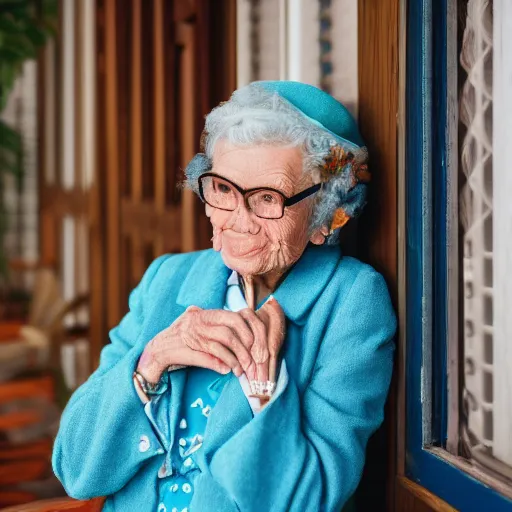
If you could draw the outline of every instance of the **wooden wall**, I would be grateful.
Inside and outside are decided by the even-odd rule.
[[[204,115],[222,100],[227,99],[235,87],[235,0],[95,0],[67,0],[61,3],[61,12],[66,13],[72,4],[75,18],[75,29],[63,45],[65,19],[61,21],[61,31],[57,37],[51,70],[43,61],[40,83],[53,98],[40,104],[40,119],[53,118],[55,135],[42,135],[40,162],[48,161],[48,148],[66,139],[65,134],[71,129],[76,163],[85,140],[82,121],[89,111],[82,100],[90,91],[82,74],[93,69],[94,153],[90,180],[82,179],[77,165],[72,187],[66,186],[60,170],[64,161],[58,151],[50,159],[52,180],[42,180],[40,228],[43,260],[60,271],[63,255],[63,221],[65,217],[81,227],[86,243],[75,250],[76,257],[85,258],[89,303],[91,367],[96,367],[101,349],[108,340],[108,330],[117,324],[127,309],[128,295],[153,259],[162,253],[189,251],[209,247],[210,229],[198,200],[191,191],[180,189],[184,167],[198,149]],[[84,67],[82,15],[87,5],[93,5],[94,57]],[[66,74],[72,85],[69,92],[76,106],[71,125],[62,126],[67,111],[62,95],[62,74]],[[75,56],[65,61],[65,48],[72,42]],[[42,177],[50,171],[42,165]],[[81,274],[76,264],[73,272]]]
[[[99,33],[98,58],[98,87],[99,91],[98,118],[99,136],[104,143],[98,155],[98,182],[103,191],[101,221],[104,225],[103,308],[106,328],[114,326],[126,311],[128,294],[140,279],[145,269],[154,258],[166,252],[186,252],[209,247],[210,232],[198,200],[192,192],[179,187],[185,166],[197,151],[205,114],[234,90],[235,47],[230,43],[234,36],[234,0],[224,0],[213,9],[213,0],[132,0],[128,2],[117,0],[98,0]],[[107,339],[104,335],[98,338],[100,346]],[[99,346],[93,349],[93,358],[99,354]]]

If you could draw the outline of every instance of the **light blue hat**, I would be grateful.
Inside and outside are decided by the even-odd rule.
[[[314,86],[294,81],[257,81],[252,84],[259,86],[270,92],[274,92],[287,101],[311,122],[330,133],[333,137],[360,147],[365,145],[358,129],[356,121],[344,106],[329,94]]]

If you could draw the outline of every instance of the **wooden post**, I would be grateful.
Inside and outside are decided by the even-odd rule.
[[[131,73],[131,135],[130,139],[131,159],[131,201],[138,205],[142,200],[143,165],[142,150],[142,67],[141,63],[142,53],[142,37],[141,20],[142,0],[132,0],[132,32],[131,36],[132,48]],[[144,271],[144,254],[142,241],[139,230],[133,230],[131,234],[132,250],[132,273],[131,278],[134,283],[140,279]]]
[[[107,211],[106,221],[107,229],[106,239],[107,255],[106,262],[107,266],[106,283],[108,309],[107,314],[107,322],[109,328],[117,324],[121,315],[121,288],[119,267],[120,257],[120,191],[118,161],[118,116],[117,93],[116,8],[117,0],[105,0],[105,31],[104,35],[105,53],[105,121],[106,131],[105,135],[106,141],[106,189]]]
[[[361,235],[360,253],[362,258],[370,263],[385,276],[393,299],[396,305],[398,261],[397,242],[397,161],[398,71],[398,48],[399,0],[387,0],[379,2],[359,0],[358,5],[359,112],[359,122],[363,138],[368,146],[370,158],[369,162],[372,173],[372,183],[368,207],[359,224]],[[393,510],[396,468],[396,374],[387,404],[385,425],[370,441],[366,468],[361,491],[362,508],[371,507],[372,499],[383,500],[387,493],[387,510]],[[386,474],[388,481],[386,490],[384,478]],[[384,482],[381,487],[375,482]]]
[[[165,153],[165,110],[164,87],[164,33],[163,29],[164,21],[164,9],[163,0],[154,0],[154,7],[153,12],[154,16],[153,31],[154,41],[153,45],[154,71],[154,94],[153,98],[154,112],[154,174],[155,192],[154,197],[155,205],[155,209],[158,215],[164,214],[166,204]],[[155,255],[161,255],[164,251],[164,234],[160,230],[156,235],[154,243],[154,251]],[[189,82],[189,87],[193,87],[193,82]]]

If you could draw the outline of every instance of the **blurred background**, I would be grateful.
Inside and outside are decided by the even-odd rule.
[[[357,1],[347,0],[0,0],[0,508],[65,494],[52,474],[50,463],[52,440],[57,430],[60,413],[71,393],[84,382],[98,364],[100,351],[108,339],[108,332],[127,310],[127,296],[152,260],[164,252],[191,251],[210,247],[210,226],[196,197],[179,187],[183,169],[198,149],[204,116],[237,87],[258,79],[291,79],[318,85],[343,101],[356,117],[358,113]]]

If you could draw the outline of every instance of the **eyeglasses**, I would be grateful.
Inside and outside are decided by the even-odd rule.
[[[245,190],[238,185],[214,173],[207,172],[200,176],[198,181],[200,196],[203,201],[209,205],[215,208],[227,211],[234,211],[238,207],[241,197],[248,209],[252,211],[257,217],[268,219],[279,219],[283,217],[285,207],[289,207],[310,196],[316,192],[321,188],[321,184],[314,185],[291,197],[287,197],[280,191],[270,188],[257,188]]]

